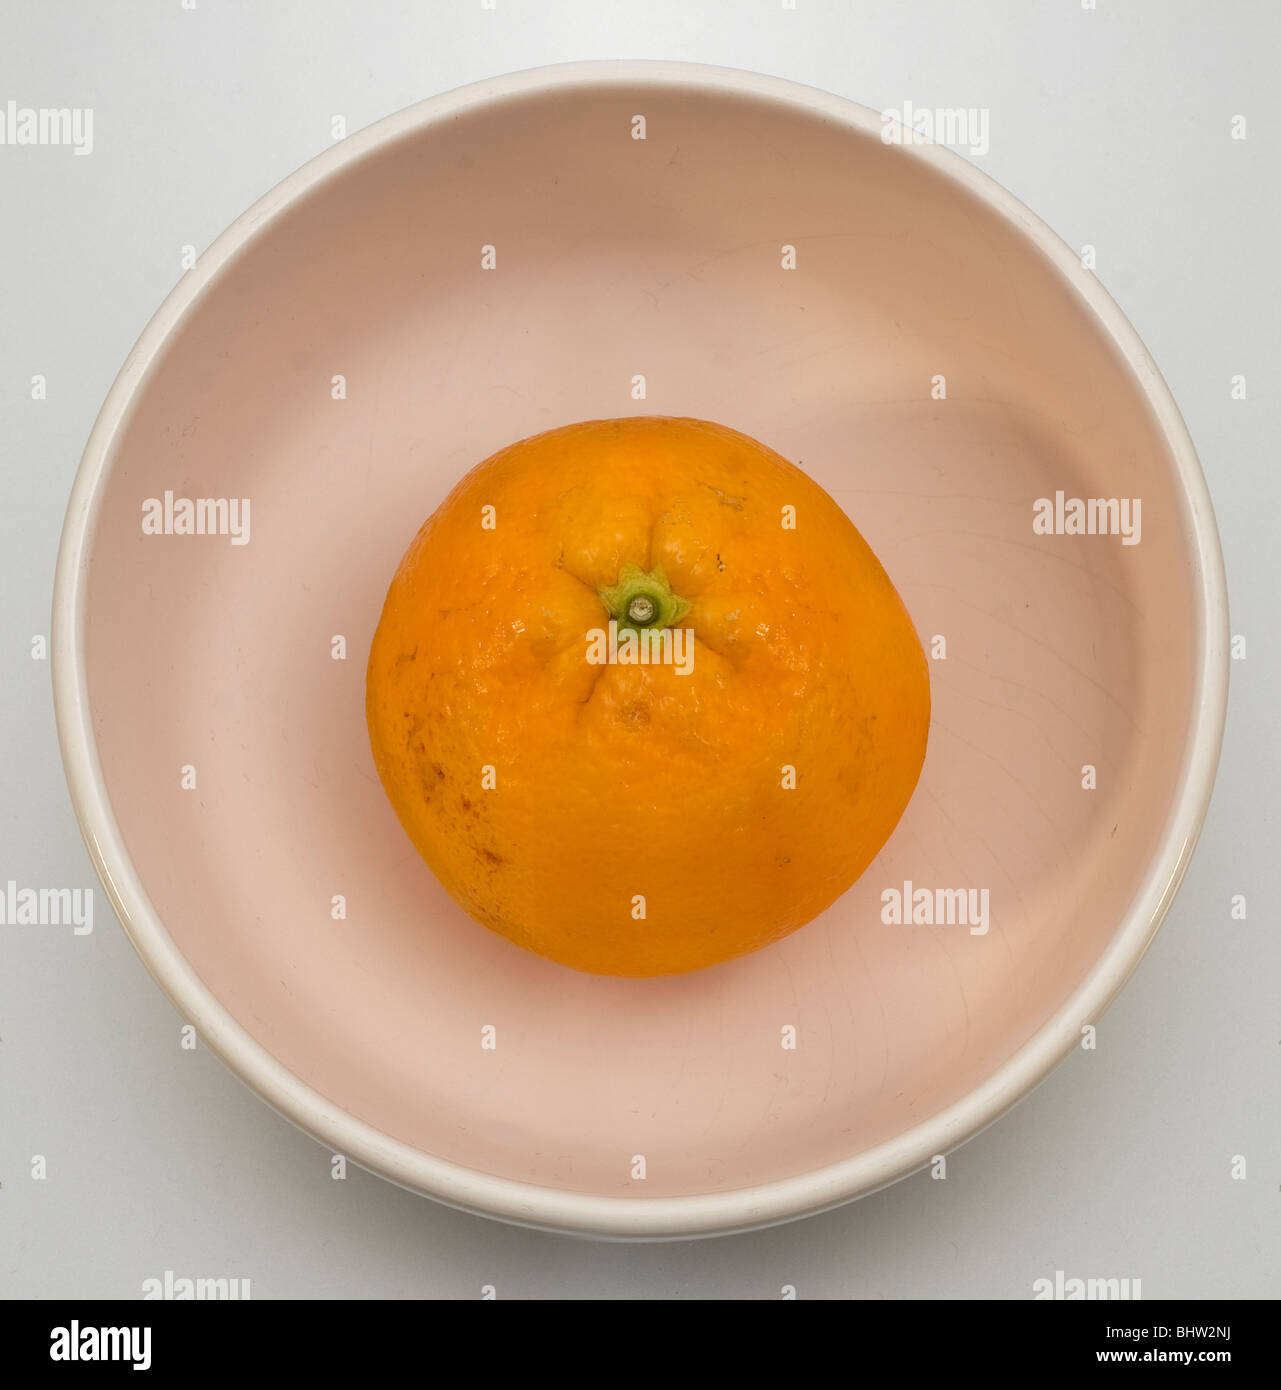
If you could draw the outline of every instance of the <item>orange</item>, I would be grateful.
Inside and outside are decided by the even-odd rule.
[[[470,471],[416,535],[390,586],[367,666],[367,719],[376,765],[387,793],[413,843],[447,890],[479,922],[526,948],[583,971],[637,977],[696,970],[772,943],[809,921],[851,886],[878,852],[908,804],[924,760],[930,711],[927,664],[905,607],[874,553],[834,500],[798,468],[745,434],[703,420],[643,417],[572,424],[511,445]]]

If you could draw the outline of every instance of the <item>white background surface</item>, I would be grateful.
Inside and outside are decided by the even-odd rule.
[[[133,0],[116,4],[0,0],[0,105],[93,107],[95,149],[0,148],[0,884],[96,887],[65,791],[53,723],[48,662],[31,659],[33,637],[47,633],[54,560],[67,493],[94,416],[137,334],[179,276],[182,246],[204,247],[258,196],[328,144],[335,114],[353,131],[420,98],[505,71],[572,59],[632,57],[697,60],[777,74],[883,107],[988,107],[992,148],[976,161],[1074,245],[1096,245],[1099,276],[1144,337],[1185,414],[1215,498],[1227,564],[1234,632],[1247,638],[1247,659],[1235,661],[1224,760],[1200,850],[1156,944],[1100,1026],[1097,1051],[1076,1054],[1015,1111],[950,1158],[946,1182],[921,1174],[834,1213],[746,1237],[652,1246],[595,1244],[515,1229],[445,1209],[356,1170],[334,1182],[328,1153],[275,1115],[205,1051],[179,1048],[179,1020],[132,951],[99,890],[91,936],[51,927],[0,926],[0,1295],[137,1297],[149,1276],[249,1277],[254,1297],[347,1296],[513,1297],[774,1298],[790,1283],[801,1297],[1030,1297],[1037,1277],[1140,1277],[1144,1296],[1278,1296],[1281,1288],[1281,948],[1277,939],[1278,567],[1281,322],[1276,254],[1281,244],[1281,8],[1262,0],[1099,0],[1093,12],[1076,0],[794,0],[520,0],[332,1]],[[48,400],[30,399],[34,374],[48,377]],[[1231,919],[1232,895],[1246,895],[1247,920]],[[1236,373],[1247,377],[1247,399],[1230,399]],[[1247,116],[1247,139],[1230,138],[1234,116]],[[32,1180],[33,1155],[46,1157],[48,1178]],[[1232,1179],[1233,1156],[1246,1156],[1246,1179]]]

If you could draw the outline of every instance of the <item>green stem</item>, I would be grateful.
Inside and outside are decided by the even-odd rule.
[[[636,565],[628,563],[621,567],[616,585],[598,588],[600,599],[620,628],[660,630],[674,625],[689,611],[691,604],[674,593],[662,569],[657,568],[647,574]]]

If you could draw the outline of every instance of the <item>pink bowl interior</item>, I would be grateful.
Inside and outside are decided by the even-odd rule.
[[[298,1077],[342,1109],[420,1150],[486,1173],[584,1193],[647,1197],[718,1192],[797,1175],[860,1153],[961,1099],[1015,1053],[1080,985],[1117,930],[1166,825],[1191,720],[1198,632],[1188,523],[1166,443],[1121,358],[1060,273],[1000,216],[913,155],[786,105],[653,83],[514,98],[414,132],[320,186],[263,229],[192,308],[139,394],[106,479],[89,561],[86,664],[96,738],[113,809],[142,882],[174,941],[231,1016]],[[927,646],[944,637],[947,658],[932,661],[934,720],[923,780],[900,826],[865,877],[821,918],[774,948],[695,976],[631,982],[581,975],[524,953],[471,922],[440,888],[405,838],[375,776],[363,723],[364,664],[386,587],[407,542],[464,471],[507,442],[573,420],[642,413],[703,416],[747,431],[802,465],[845,507],[889,569]],[[1033,534],[1033,500],[1055,494],[1142,498],[1142,540]],[[251,539],[142,535],[142,503],[169,490],[177,496],[251,498]],[[903,884],[989,889],[991,929],[882,923],[881,892]]]

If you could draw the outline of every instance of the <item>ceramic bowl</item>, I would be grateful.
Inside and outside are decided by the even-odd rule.
[[[1226,595],[1212,508],[1185,425],[1136,333],[1079,258],[1009,194],[945,148],[900,144],[876,112],[781,80],[697,66],[629,62],[573,65],[504,77],[425,101],[332,147],[263,198],[198,258],[143,333],[103,406],[74,485],[56,574],[54,680],[60,739],[77,814],[102,884],[141,957],[201,1039],[274,1107],[348,1159],[453,1206],[559,1231],[656,1238],[742,1230],[830,1207],[878,1188],[945,1154],[1004,1112],[1083,1039],[1150,943],[1187,865],[1213,786],[1226,694]],[[363,715],[365,660],[386,588],[409,539],[466,470],[508,442],[570,421],[644,413],[698,416],[735,426],[798,462],[844,506],[888,568],[930,654],[934,709],[928,756],[913,803],[870,870],[828,912],[778,945],[700,974],[634,982],[579,974],[526,953],[468,920],[411,848],[374,774]]]

